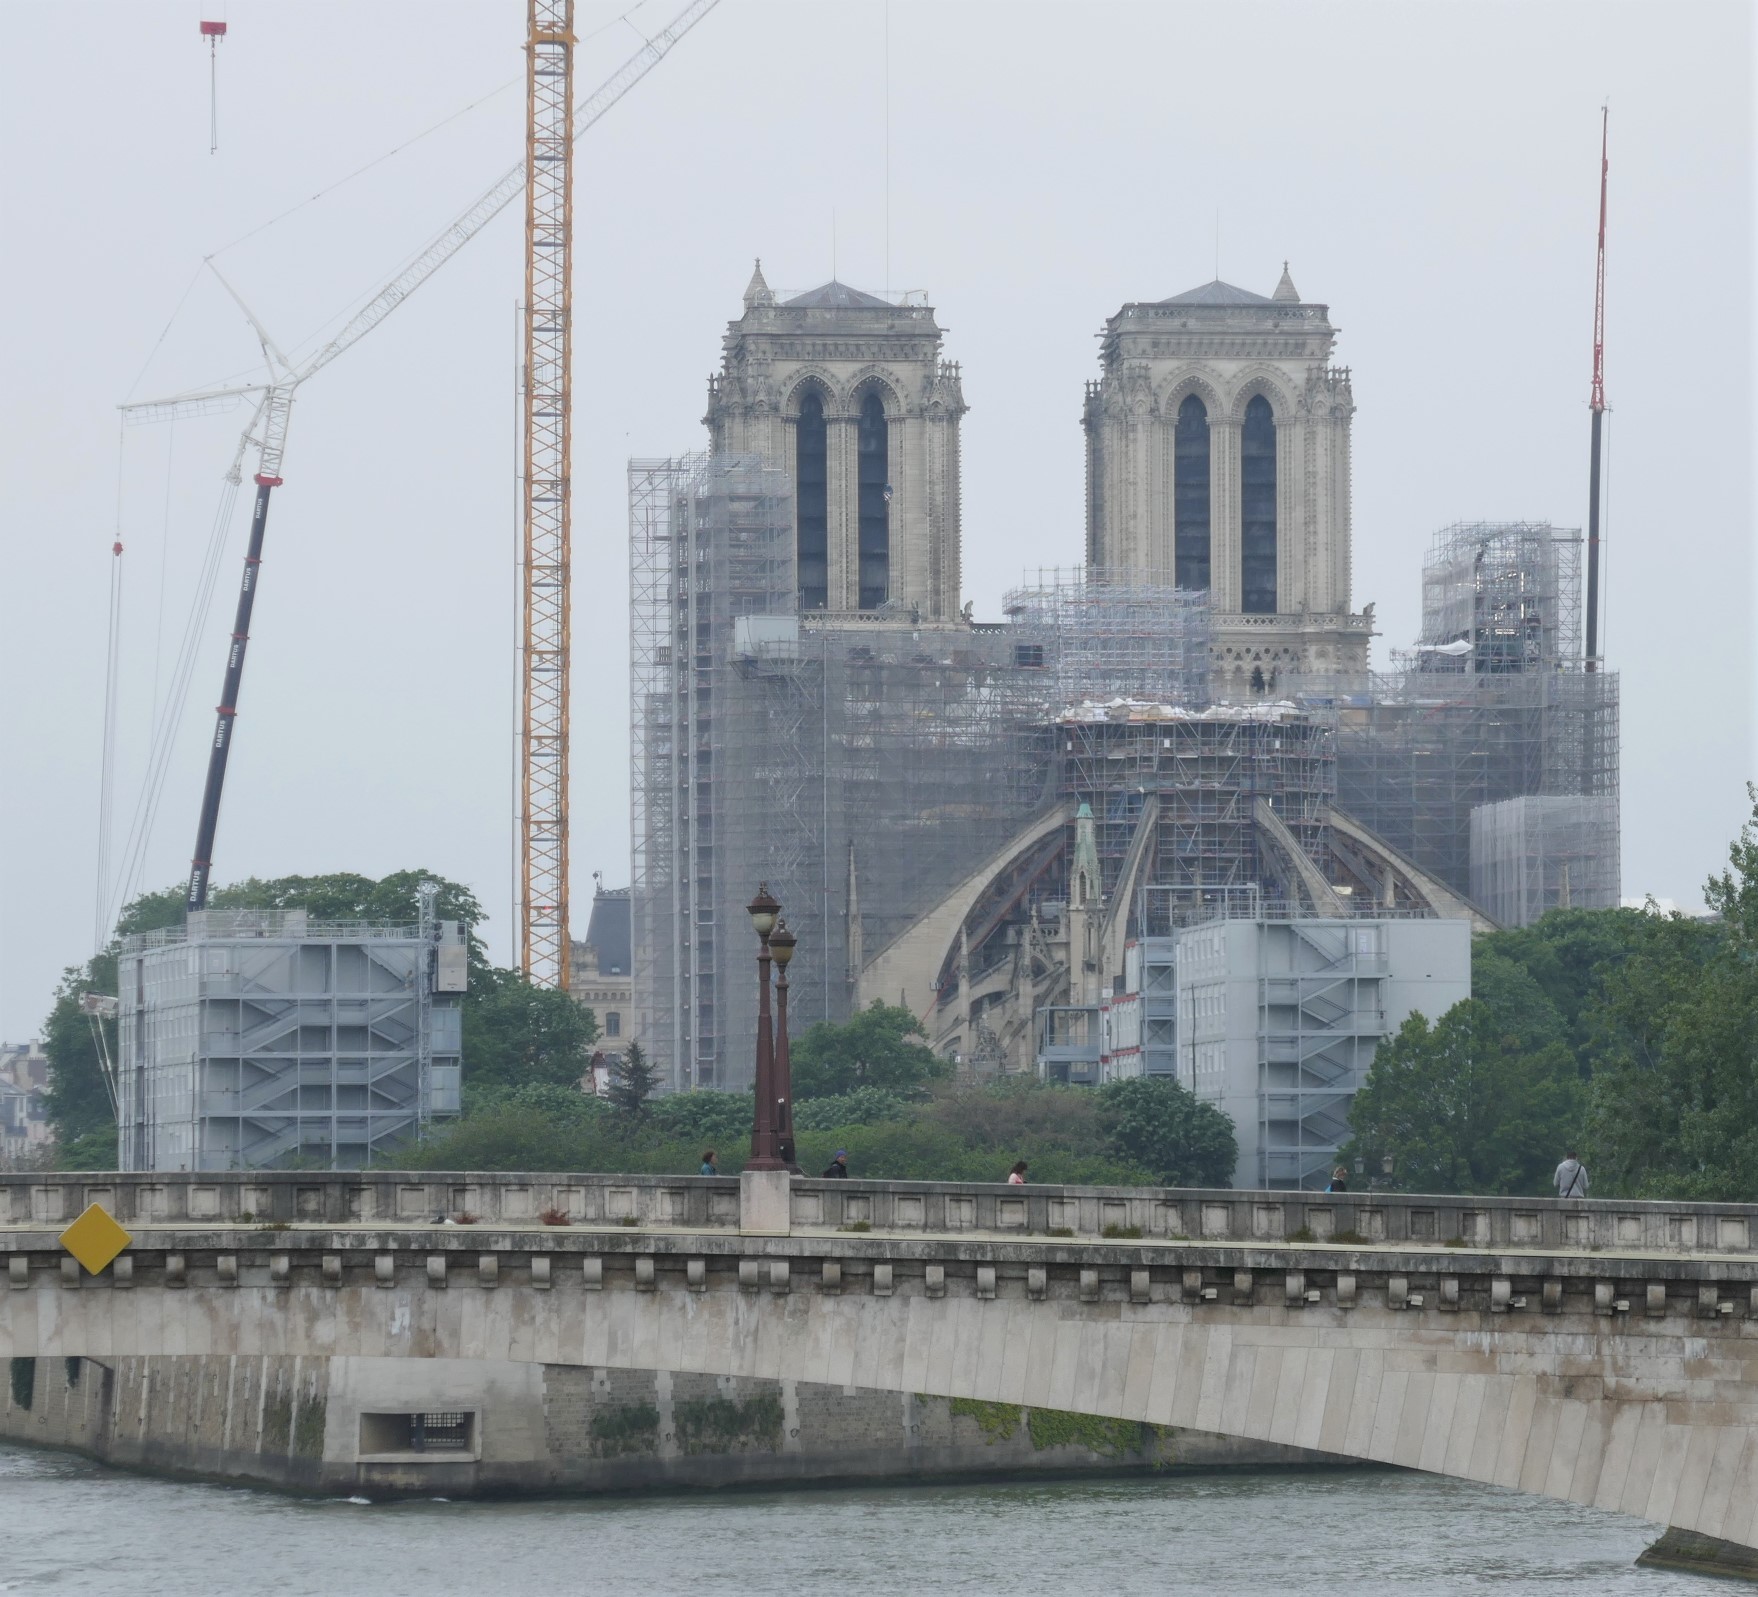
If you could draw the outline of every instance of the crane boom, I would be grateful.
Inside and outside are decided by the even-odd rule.
[[[510,170],[416,256],[299,369],[301,380],[315,373],[374,328],[527,187],[527,161],[523,161]],[[693,0],[665,30],[647,42],[572,113],[572,139],[576,141],[648,73],[691,28],[717,4],[719,0]]]
[[[538,985],[567,988],[569,975],[568,834],[570,599],[572,145],[573,0],[528,0],[527,122],[522,509],[522,690],[519,921],[522,971]]]
[[[257,409],[241,440],[230,480],[236,480],[244,452],[253,444],[257,451],[256,496],[222,694],[216,721],[186,899],[188,910],[205,909],[213,845],[236,712],[272,489],[282,484],[281,471],[293,399],[300,385],[376,327],[487,225],[526,185],[531,156],[496,182],[357,311],[334,336],[296,368],[282,355],[259,320],[209,259],[207,264],[243,311],[261,341],[272,378],[267,384],[196,390],[119,407],[127,420],[160,420],[207,413],[236,404],[240,397],[258,396]],[[632,88],[717,4],[719,0],[692,0],[665,30],[648,40],[576,110],[571,103],[571,28],[565,151]],[[564,527],[561,599],[562,725],[565,746],[566,587]],[[561,872],[565,880],[565,754],[561,776]],[[564,894],[558,977],[564,984],[567,947]]]

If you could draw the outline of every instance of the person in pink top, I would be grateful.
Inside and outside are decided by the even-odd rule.
[[[1007,1179],[1007,1184],[1014,1185],[1026,1185],[1026,1173],[1029,1165],[1022,1159],[1013,1165]]]

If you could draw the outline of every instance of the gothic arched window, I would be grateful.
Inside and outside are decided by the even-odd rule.
[[[880,395],[869,389],[861,403],[858,430],[858,507],[859,609],[875,609],[884,604],[889,593],[889,534],[888,425]]]
[[[1206,407],[1194,393],[1180,403],[1175,430],[1174,493],[1174,535],[1175,580],[1176,587],[1203,591],[1210,588],[1211,533],[1210,528],[1210,431]]]
[[[827,608],[828,601],[827,536],[827,439],[822,398],[816,390],[808,390],[801,401],[796,432],[797,588],[801,610]]]
[[[1246,407],[1241,444],[1241,610],[1246,613],[1274,614],[1277,610],[1276,427],[1269,402],[1261,394],[1253,397]]]

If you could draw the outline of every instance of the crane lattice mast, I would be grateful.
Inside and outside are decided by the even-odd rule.
[[[1591,419],[1591,464],[1587,550],[1588,559],[1585,670],[1595,672],[1599,664],[1600,512],[1602,431],[1605,404],[1603,374],[1607,196],[1609,107],[1602,107],[1602,138],[1593,341],[1593,369],[1590,399]]]
[[[568,780],[569,759],[572,147],[573,0],[528,0],[526,267],[523,379],[522,722],[520,914],[521,968],[533,983],[566,989],[569,975]]]

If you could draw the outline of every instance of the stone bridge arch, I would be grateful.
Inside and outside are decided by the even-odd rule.
[[[474,1227],[387,1222],[137,1223],[134,1247],[94,1278],[57,1251],[54,1232],[26,1224],[0,1230],[10,1286],[0,1293],[0,1356],[235,1355],[593,1366],[800,1381],[1069,1411],[1290,1445],[1567,1498],[1751,1546],[1758,1498],[1758,1283],[1745,1208],[1488,1200],[1033,1189],[1027,1199],[996,1188],[906,1183],[743,1183],[598,1178],[599,1218],[561,1230],[493,1218]],[[1659,1244],[1618,1249],[1591,1240],[1633,1229]],[[637,1224],[618,1226],[606,1212],[622,1192]],[[499,1183],[504,1212],[513,1178],[435,1178]]]

